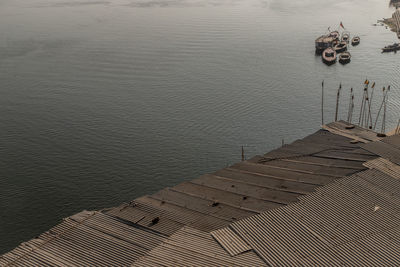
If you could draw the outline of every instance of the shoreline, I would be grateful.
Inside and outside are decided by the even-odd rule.
[[[394,22],[394,19],[392,18],[387,18],[385,19],[376,21],[378,22],[376,23],[381,23],[389,28],[391,31],[396,33],[397,32],[397,28]],[[378,26],[380,25],[375,25]]]

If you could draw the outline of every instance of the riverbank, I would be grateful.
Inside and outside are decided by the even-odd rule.
[[[387,19],[379,20],[376,22],[381,23],[387,26],[391,31],[396,32],[397,32],[397,28],[393,18],[385,18]]]

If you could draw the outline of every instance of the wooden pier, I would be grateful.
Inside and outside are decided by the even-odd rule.
[[[400,136],[381,138],[375,132],[341,121],[324,125],[322,129],[306,137],[267,153],[170,188],[166,188],[152,195],[144,196],[114,208],[97,211],[85,211],[64,219],[63,222],[36,238],[24,243],[0,257],[0,266],[182,266],[219,266],[308,265],[338,263],[347,255],[355,262],[359,259],[364,261],[368,260],[361,252],[375,242],[382,247],[370,254],[386,263],[393,263],[393,259],[400,259],[400,236],[392,233],[392,244],[384,238],[372,235],[379,233],[372,226],[384,232],[400,226],[400,216],[389,213],[397,209],[393,204],[400,201],[400,184],[398,175],[400,167]],[[345,249],[352,242],[356,242],[357,250]],[[377,173],[386,175],[383,180],[375,181]],[[364,238],[374,236],[373,240]],[[363,190],[359,193],[357,186]],[[357,208],[361,215],[357,215]]]

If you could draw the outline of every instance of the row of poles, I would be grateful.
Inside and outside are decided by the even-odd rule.
[[[385,133],[386,121],[386,116],[388,100],[388,95],[390,91],[390,85],[382,88],[383,96],[378,112],[374,121],[372,117],[371,104],[374,96],[375,82],[369,87],[370,81],[365,79],[364,85],[360,111],[358,118],[358,126],[369,129],[374,130],[376,129],[377,123],[382,113],[381,133]],[[353,88],[351,88],[350,93],[348,109],[347,120],[348,123],[352,123],[353,120],[354,108],[355,107],[354,100],[355,97]],[[336,98],[335,121],[338,121],[338,116],[340,100],[340,96],[342,88],[342,86],[340,83],[337,93]],[[324,81],[322,81],[322,99],[321,103],[322,121],[322,125],[324,125]],[[395,131],[400,133],[399,124]],[[400,125],[400,119],[399,122]]]
[[[369,88],[369,81],[367,78],[364,83],[363,94],[361,104],[360,112],[358,120],[358,125],[361,127],[373,130],[375,130],[382,111],[383,114],[382,119],[381,130],[381,134],[385,134],[386,120],[386,116],[388,100],[388,94],[390,91],[390,85],[382,88],[383,98],[374,122],[373,117],[372,119],[371,104],[373,99],[375,86],[375,82],[371,84],[371,88]],[[347,120],[348,123],[352,123],[353,120],[354,108],[355,107],[354,100],[355,97],[353,88],[350,88],[350,93],[348,109]],[[335,122],[338,121],[338,117],[340,100],[340,95],[342,88],[341,82],[337,91],[336,99]],[[322,81],[322,96],[321,105],[322,121],[322,125],[324,125],[324,81]],[[241,146],[241,160],[244,161],[246,160],[243,146]],[[395,134],[400,134],[400,118],[397,125],[395,130]],[[284,141],[282,138],[282,146],[284,146]]]

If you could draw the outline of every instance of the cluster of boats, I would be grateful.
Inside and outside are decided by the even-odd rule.
[[[338,56],[340,64],[348,64],[351,60],[351,54],[347,51],[350,41],[352,46],[357,46],[360,42],[360,37],[356,36],[350,40],[350,32],[343,32],[341,36],[338,31],[332,31],[327,35],[323,35],[316,39],[315,44],[317,54],[322,54],[322,60],[325,64],[330,65],[336,63]]]

